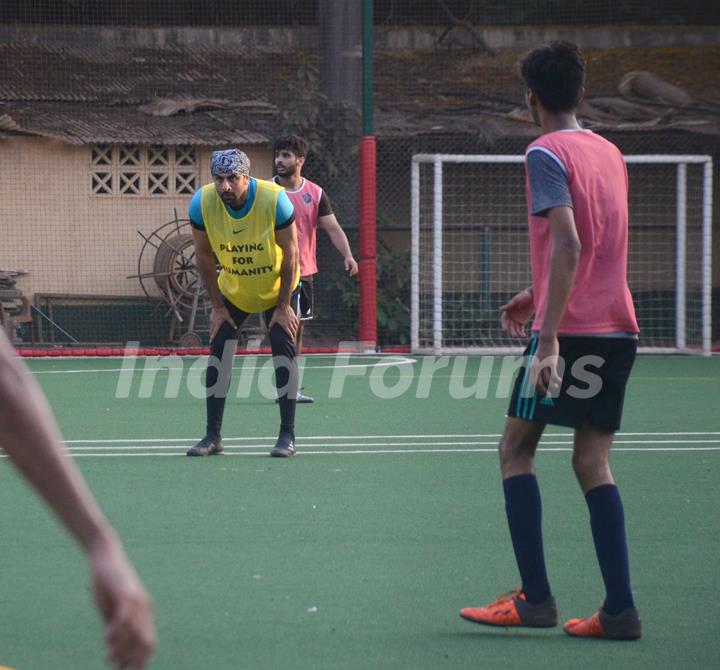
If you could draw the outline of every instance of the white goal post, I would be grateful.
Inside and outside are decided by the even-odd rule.
[[[416,154],[411,161],[411,350],[416,353],[488,353],[519,352],[521,343],[508,337],[500,328],[498,309],[509,297],[531,283],[525,196],[524,155],[503,155]],[[630,216],[628,276],[641,330],[639,352],[711,354],[712,158],[704,155],[627,155],[630,189]]]

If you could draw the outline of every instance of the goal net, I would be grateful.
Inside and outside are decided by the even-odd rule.
[[[531,284],[525,192],[524,155],[462,155],[418,154],[412,158],[411,347],[417,353],[471,353],[519,351],[521,342],[506,335],[499,326],[499,307],[518,291]],[[630,220],[628,278],[641,330],[640,352],[711,354],[711,276],[712,164],[710,156],[670,155],[627,155],[630,189]]]

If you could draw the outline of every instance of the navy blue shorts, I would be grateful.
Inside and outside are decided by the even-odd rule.
[[[588,423],[598,428],[614,432],[620,428],[626,385],[636,356],[637,340],[623,337],[558,336],[560,359],[558,370],[562,377],[561,389],[552,397],[538,395],[531,381],[529,363],[537,349],[538,337],[533,335],[524,353],[525,359],[516,379],[507,415],[529,421],[578,428]]]

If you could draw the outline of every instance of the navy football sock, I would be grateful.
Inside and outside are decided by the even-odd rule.
[[[603,608],[609,615],[616,615],[626,608],[634,606],[630,583],[628,554],[622,501],[617,487],[613,483],[595,487],[585,495],[590,514],[591,527],[598,561],[606,589],[606,598]]]
[[[544,557],[541,522],[542,507],[539,488],[535,474],[513,476],[503,481],[507,517],[513,546],[522,581],[522,589],[529,603],[540,603],[546,600],[551,594],[547,576]]]

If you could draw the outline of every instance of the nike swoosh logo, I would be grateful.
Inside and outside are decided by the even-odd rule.
[[[238,234],[244,231],[246,229],[242,228],[244,229],[235,230],[231,231],[234,233],[232,234]]]

